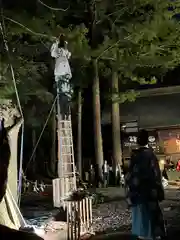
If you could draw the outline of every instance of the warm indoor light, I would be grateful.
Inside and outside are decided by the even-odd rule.
[[[165,162],[162,158],[162,160],[160,160],[160,164],[165,164]]]

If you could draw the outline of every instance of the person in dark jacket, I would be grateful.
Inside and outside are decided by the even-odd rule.
[[[164,225],[163,216],[159,204],[160,201],[164,200],[164,190],[162,184],[161,173],[159,167],[158,161],[153,151],[148,146],[148,132],[142,129],[139,133],[138,140],[139,148],[132,154],[129,167],[128,172],[126,176],[127,192],[128,202],[130,204],[132,212],[132,233],[137,236],[141,239],[153,239],[160,238],[164,239],[165,235],[165,229]]]

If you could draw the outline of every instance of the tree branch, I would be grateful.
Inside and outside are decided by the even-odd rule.
[[[115,58],[105,57],[101,57],[101,60],[108,61],[115,61],[116,59]]]
[[[69,9],[69,5],[66,9],[59,8],[56,8],[49,6],[40,0],[37,0],[40,4],[51,10],[56,11],[64,11],[64,12],[68,10]]]
[[[97,58],[97,61],[100,57],[101,59],[101,56],[111,49],[115,47],[121,40],[118,40],[118,41],[104,50]]]
[[[8,17],[4,16],[4,19],[8,20],[18,25],[23,28],[27,31],[33,34],[34,35],[35,35],[45,38],[50,38],[48,35],[40,33],[35,32],[29,28],[18,22]],[[52,37],[52,39],[55,39],[55,37]]]
[[[108,18],[113,15],[119,13],[121,13],[127,9],[129,8],[125,7],[124,8],[113,12],[105,16],[104,19],[100,20],[97,21],[96,24],[99,24],[104,21],[105,18]],[[122,15],[118,15],[118,16],[115,21],[121,16]]]

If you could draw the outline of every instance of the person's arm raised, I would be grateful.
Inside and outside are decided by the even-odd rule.
[[[59,54],[58,53],[58,42],[56,39],[56,42],[52,45],[51,50],[51,57],[56,58],[58,58]]]

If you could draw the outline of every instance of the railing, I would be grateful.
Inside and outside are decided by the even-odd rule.
[[[75,187],[73,181],[74,183],[74,179],[73,176],[68,176],[65,178],[61,178],[53,179],[53,199],[54,207],[60,208],[58,207],[64,206],[64,200],[68,198],[71,193],[75,190],[74,187]]]
[[[67,239],[70,240],[79,240],[82,235],[89,233],[93,234],[92,223],[92,198],[90,197],[85,197],[85,198],[79,201],[68,201],[66,202],[67,210]]]

